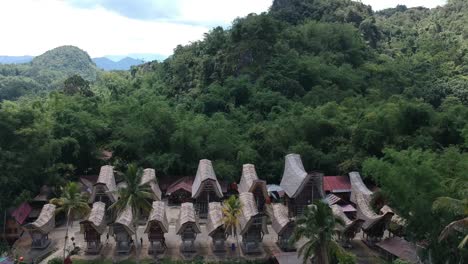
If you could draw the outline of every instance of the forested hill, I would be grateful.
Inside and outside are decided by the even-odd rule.
[[[34,58],[29,63],[19,64],[0,65],[0,101],[5,100],[13,100],[25,95],[30,95],[39,94],[61,88],[66,78],[76,74],[81,76],[88,81],[95,81],[97,77],[97,67],[86,52],[74,46],[63,46],[48,51],[41,55]]]
[[[47,97],[27,97],[15,102],[4,101],[0,105],[0,182],[9,188],[0,193],[2,207],[28,199],[44,184],[60,185],[83,174],[95,174],[101,164],[110,163],[122,171],[129,162],[136,162],[139,166],[155,168],[158,175],[194,175],[199,159],[212,159],[218,179],[238,182],[243,163],[254,163],[259,177],[271,183],[279,182],[283,169],[284,155],[293,152],[301,154],[306,170],[322,170],[329,175],[346,173],[357,169],[380,186],[382,195],[395,210],[408,221],[407,238],[413,241],[425,241],[435,263],[456,263],[466,255],[466,251],[456,249],[457,236],[439,243],[437,238],[443,226],[460,217],[460,212],[434,212],[431,205],[440,195],[462,200],[466,194],[468,178],[468,64],[467,3],[463,0],[450,0],[446,6],[434,9],[398,7],[377,12],[360,3],[346,0],[275,0],[269,12],[236,19],[229,29],[214,28],[200,41],[175,48],[174,54],[163,62],[150,62],[123,72],[101,72],[90,85],[76,76],[57,86],[68,89],[51,92]],[[111,161],[100,161],[101,150],[113,151]],[[37,89],[43,89],[42,81]]]

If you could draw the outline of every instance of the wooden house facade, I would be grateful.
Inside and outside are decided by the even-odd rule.
[[[268,210],[270,218],[272,223],[272,227],[277,234],[278,238],[277,245],[284,251],[294,251],[295,247],[289,241],[294,231],[295,223],[289,216],[288,208],[282,204],[277,203],[271,205]]]
[[[132,209],[131,207],[128,207],[122,211],[118,216],[116,220],[110,227],[110,234],[114,237],[116,245],[116,252],[120,254],[129,254],[131,250],[134,245],[134,242],[132,236],[136,233]]]
[[[195,245],[195,241],[197,236],[201,231],[195,211],[193,203],[184,203],[181,205],[179,217],[176,223],[176,234],[180,236],[182,241],[182,244],[180,248],[182,252],[186,253],[187,252],[196,252]]]
[[[357,218],[364,220],[362,227],[363,234],[367,242],[372,245],[376,242],[381,240],[394,214],[393,212],[386,212],[380,215],[375,213],[371,207],[370,203],[371,201],[373,192],[368,189],[362,180],[361,175],[357,172],[349,172],[352,190],[351,195],[351,201],[356,204],[357,210]]]
[[[239,195],[240,202],[242,206],[241,214],[239,218],[240,230],[240,234],[242,237],[242,241],[241,246],[245,254],[257,253],[261,253],[261,245],[263,238],[264,234],[268,233],[265,219],[264,214],[259,212],[256,205],[254,195],[249,192],[244,192]]]
[[[226,250],[225,244],[227,237],[226,231],[223,220],[223,212],[221,203],[217,202],[210,202],[209,205],[209,210],[207,222],[206,227],[208,234],[212,239],[212,246],[214,252],[225,252]]]
[[[80,229],[81,233],[83,233],[86,244],[85,253],[88,254],[99,254],[102,247],[101,237],[107,228],[105,217],[105,204],[102,202],[95,202],[93,205],[90,213],[86,219],[80,222]]]
[[[241,179],[239,183],[238,188],[239,193],[248,192],[253,193],[257,206],[258,212],[263,212],[266,204],[269,199],[268,191],[267,190],[266,181],[259,179],[256,172],[254,164],[244,164],[242,171]]]
[[[93,186],[93,188],[89,199],[89,203],[93,203],[99,201],[104,203],[107,208],[114,203],[117,199],[117,195],[116,193],[117,187],[114,175],[113,167],[108,165],[101,167],[99,175],[97,182]]]
[[[55,214],[56,206],[52,204],[47,204],[43,206],[38,218],[33,222],[25,225],[24,228],[30,235],[32,240],[31,249],[42,249],[46,248],[50,245],[50,241],[48,235],[55,226]]]
[[[305,170],[300,155],[296,154],[288,154],[285,158],[285,164],[282,179],[280,185],[284,190],[286,194],[285,201],[291,216],[295,216],[302,215],[305,208],[316,200],[322,199],[324,198],[323,185],[323,174],[318,172],[308,173]]]
[[[211,160],[204,159],[200,160],[195,179],[192,186],[192,198],[194,201],[196,212],[199,218],[207,218],[208,208],[208,204],[211,202],[219,202],[223,196],[222,189],[216,177]]]
[[[152,209],[149,215],[145,230],[145,233],[148,234],[148,239],[150,243],[148,250],[148,254],[159,254],[164,252],[167,248],[164,235],[166,233],[169,231],[169,224],[166,213],[166,206],[164,202],[160,201],[154,201],[152,204]]]

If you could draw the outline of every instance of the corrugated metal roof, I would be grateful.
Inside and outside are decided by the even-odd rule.
[[[22,225],[24,222],[28,217],[32,210],[32,208],[27,202],[23,202],[19,207],[15,209],[11,215],[15,219],[18,224]]]
[[[324,191],[335,192],[350,192],[351,190],[351,184],[349,178],[346,176],[324,176],[323,181]]]

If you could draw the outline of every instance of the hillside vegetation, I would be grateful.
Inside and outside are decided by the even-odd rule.
[[[99,160],[102,149],[113,151],[112,164],[121,170],[130,162],[156,169],[158,175],[194,175],[199,158],[212,159],[218,178],[238,182],[243,163],[254,163],[259,176],[271,183],[278,183],[282,173],[285,153],[295,152],[301,154],[306,170],[322,170],[328,175],[347,173],[357,169],[379,185],[388,204],[408,220],[407,239],[426,243],[425,258],[430,253],[434,263],[456,263],[467,257],[467,249],[457,249],[461,234],[440,242],[437,238],[444,225],[463,216],[467,211],[432,211],[432,204],[439,196],[449,196],[455,199],[466,199],[468,176],[468,36],[467,32],[468,2],[461,0],[450,0],[446,6],[434,9],[398,7],[377,12],[360,3],[347,0],[275,0],[269,12],[236,19],[230,29],[214,28],[200,41],[175,48],[174,54],[163,62],[149,62],[126,72],[100,73],[91,85],[76,76],[66,81],[68,89],[51,92],[47,96],[23,98],[17,101],[3,101],[0,106],[0,182],[8,189],[0,193],[0,201],[3,208],[27,199],[43,184],[61,184],[83,174],[95,173],[104,162]],[[39,60],[24,68],[0,67],[2,82],[13,82],[3,87],[31,87],[35,90],[47,90],[50,83],[41,79],[40,69],[56,72],[57,67]],[[83,74],[95,67],[83,57],[77,64],[82,70],[69,72]],[[51,56],[60,61],[66,57]]]
[[[32,59],[31,63],[0,65],[0,101],[5,100],[13,100],[25,95],[33,95],[61,88],[65,79],[75,74],[77,74],[90,81],[96,80],[97,76],[97,69],[94,63],[86,52],[74,46],[63,46],[50,50],[43,54]]]

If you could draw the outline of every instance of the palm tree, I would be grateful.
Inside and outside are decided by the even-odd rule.
[[[455,216],[460,216],[465,217],[459,220],[454,221],[447,225],[442,231],[439,237],[439,241],[445,240],[452,234],[456,232],[466,232],[468,229],[468,198],[460,199],[462,200],[449,197],[439,197],[434,201],[433,206],[433,211],[444,211],[449,213]],[[468,235],[466,235],[459,244],[458,247],[460,249],[464,248],[464,247],[468,241]]]
[[[240,258],[240,253],[239,242],[237,233],[237,229],[239,225],[239,217],[241,213],[242,205],[239,200],[237,196],[232,195],[228,199],[224,201],[223,209],[224,219],[223,219],[226,231],[227,234],[236,238],[238,247],[239,249],[239,256]]]
[[[453,194],[458,197],[460,197],[463,199],[458,199],[450,197],[440,197],[435,200],[432,208],[434,212],[445,212],[460,219],[448,224],[441,232],[439,237],[439,241],[445,240],[452,234],[458,232],[462,233],[468,231],[468,182],[462,180],[457,178],[448,178],[443,182],[448,192]],[[466,235],[459,244],[458,247],[460,249],[464,248],[468,240],[468,235]]]
[[[142,211],[146,212],[150,211],[152,206],[149,201],[153,198],[152,197],[149,187],[145,185],[140,185],[143,171],[134,164],[129,164],[126,172],[124,175],[124,181],[126,182],[126,186],[119,189],[116,192],[119,198],[116,202],[109,207],[109,211],[115,209],[118,213],[123,211],[128,207],[132,208],[133,219],[133,223],[135,231],[135,241],[136,249],[138,249],[138,245],[137,226],[138,220]],[[137,255],[137,262],[138,260],[138,252]]]
[[[343,224],[342,221],[334,216],[331,209],[327,203],[319,200],[312,205],[308,206],[304,212],[303,216],[299,217],[296,222],[296,227],[291,238],[292,242],[297,242],[305,237],[308,241],[298,249],[298,254],[303,256],[304,263],[313,256],[315,256],[318,264],[328,264],[330,261],[330,251],[342,250],[338,243],[334,241],[333,237],[336,232],[335,229],[336,224]]]
[[[70,221],[72,219],[75,217],[81,217],[87,214],[90,210],[87,201],[87,197],[81,192],[80,187],[77,183],[73,182],[69,182],[66,186],[61,189],[62,191],[61,197],[51,199],[50,202],[58,207],[57,213],[62,212],[66,212],[67,221],[66,224],[66,228],[65,241],[63,251],[63,258],[65,261],[66,255],[66,251]]]

